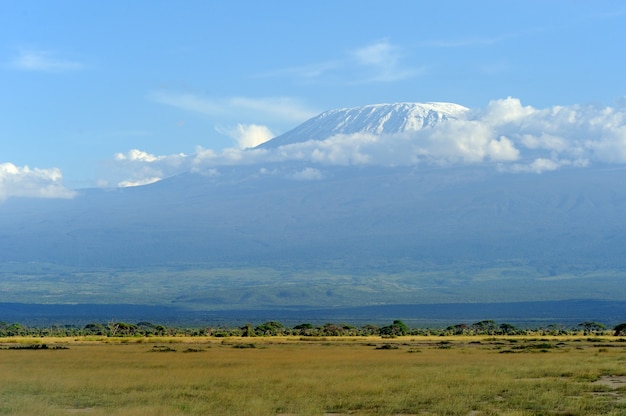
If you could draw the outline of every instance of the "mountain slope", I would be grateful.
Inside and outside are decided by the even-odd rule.
[[[314,140],[323,140],[338,134],[350,134],[361,133],[377,135],[416,131],[423,128],[432,127],[447,120],[457,118],[469,110],[457,104],[432,102],[430,103],[402,103],[369,105],[361,107],[331,110],[323,113],[305,122],[294,129],[259,146],[263,148],[273,148],[284,145]]]
[[[623,250],[626,236],[622,213],[626,211],[626,171],[596,170],[570,170],[541,175],[520,175],[498,174],[478,168],[437,169],[414,172],[408,169],[328,169],[325,181],[299,181],[249,176],[245,170],[234,168],[214,181],[198,175],[185,175],[145,187],[110,192],[92,191],[74,200],[42,205],[41,210],[3,216],[3,231],[13,237],[4,239],[0,257],[13,252],[16,246],[25,243],[19,253],[31,252],[32,260],[64,258],[71,264],[98,264],[141,265],[187,262],[212,264],[223,260],[275,262],[325,262],[337,258],[352,258],[353,262],[408,259],[441,262],[450,259],[469,259],[486,264],[496,260],[523,257],[528,261],[553,257],[550,263],[566,265],[574,261],[622,263],[622,258],[609,256]]]

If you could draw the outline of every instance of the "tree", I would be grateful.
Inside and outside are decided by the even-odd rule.
[[[314,326],[310,323],[303,323],[298,325],[293,328],[300,335],[304,335],[308,336],[313,334],[314,332]]]
[[[586,334],[587,333],[594,332],[605,329],[605,325],[602,324],[597,322],[589,321],[584,321],[586,322],[579,323],[578,326],[582,328]]]
[[[626,323],[621,323],[614,327],[614,331],[615,331],[614,335],[617,336],[621,336],[626,335]]]
[[[380,335],[389,336],[397,336],[406,335],[408,332],[408,327],[403,321],[399,320],[394,320],[392,324],[384,327],[380,328]]]
[[[151,336],[156,334],[156,325],[150,322],[146,321],[142,321],[135,324],[137,332],[145,336]]]
[[[483,334],[487,334],[492,335],[497,332],[497,327],[498,329],[496,322],[493,320],[482,320],[484,321],[477,322],[473,324],[472,323],[472,328],[476,333]]]
[[[281,323],[276,321],[269,321],[260,325],[255,328],[255,332],[259,335],[276,335],[283,332],[285,326]]]
[[[457,325],[447,327],[446,330],[447,331],[455,335],[461,335],[465,333],[468,329],[469,328],[467,324],[463,323],[461,324],[455,324]]]
[[[242,333],[242,337],[252,337],[256,335],[252,327],[252,325],[251,323],[247,323],[244,327],[241,327]]]
[[[372,335],[379,334],[380,332],[380,328],[376,325],[370,324],[366,324],[362,329],[363,334],[366,335]]]
[[[26,335],[27,331],[26,330],[21,324],[17,323],[13,323],[9,325],[6,325],[3,329],[4,335],[7,336],[21,336]]]
[[[109,329],[110,336],[127,336],[134,335],[137,331],[137,327],[136,325],[123,322],[109,322],[107,325]]]
[[[511,324],[506,323],[502,323],[500,326],[500,330],[503,334],[507,334],[507,335],[515,333],[516,329],[517,330],[515,326]]]
[[[99,323],[88,323],[84,328],[84,330],[85,334],[94,335],[105,335],[107,332],[107,330],[104,325],[103,325]]]
[[[332,336],[339,336],[343,334],[344,330],[343,326],[332,323],[326,323],[321,330],[323,334],[323,335]]]

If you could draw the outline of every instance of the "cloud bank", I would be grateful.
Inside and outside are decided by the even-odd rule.
[[[596,164],[626,164],[626,108],[586,106],[558,106],[542,109],[525,106],[516,97],[491,101],[484,109],[473,110],[457,120],[449,120],[434,127],[407,133],[388,135],[357,134],[332,136],[268,149],[250,148],[256,141],[247,137],[265,136],[263,128],[240,126],[239,148],[230,148],[217,151],[200,147],[191,155],[155,156],[136,150],[116,159],[132,174],[131,180],[136,183],[185,171],[218,173],[221,166],[245,165],[257,164],[261,166],[290,161],[303,162],[309,166],[285,175],[292,179],[323,179],[323,167],[336,165],[407,166],[434,166],[489,165],[498,170],[514,173],[540,173],[568,167],[584,167]]]
[[[27,166],[21,167],[15,165],[11,163],[2,163],[0,166],[0,201],[13,197],[55,198],[71,198],[75,196],[75,192],[64,187],[62,183],[62,175],[60,170],[56,168],[44,169],[35,168],[31,169]]]

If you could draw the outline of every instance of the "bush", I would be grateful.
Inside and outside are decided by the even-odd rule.
[[[398,349],[400,348],[396,345],[388,344],[384,344],[375,348],[378,350],[387,350]]]

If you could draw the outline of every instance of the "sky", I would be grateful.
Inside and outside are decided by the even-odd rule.
[[[108,2],[5,0],[0,3],[0,199],[17,196],[44,197],[73,197],[75,189],[139,185],[184,171],[246,162],[271,157],[247,148],[288,131],[325,110],[379,103],[410,102],[453,102],[471,109],[469,118],[429,136],[420,151],[436,161],[507,162],[507,170],[539,172],[565,166],[586,166],[595,162],[626,163],[626,4],[621,1],[436,1],[282,1],[112,1]],[[369,160],[396,142],[371,140]],[[319,170],[309,166],[305,176],[320,177]],[[343,151],[354,151],[358,147],[343,143]],[[396,154],[406,154],[400,145]]]

